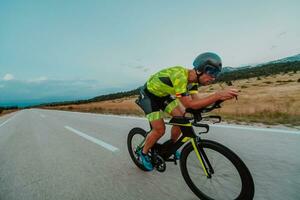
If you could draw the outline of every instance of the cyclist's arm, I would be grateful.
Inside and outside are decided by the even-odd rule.
[[[188,87],[188,92],[194,101],[194,99],[200,99],[201,97],[197,94],[199,94],[198,91],[198,87],[199,87],[197,83],[190,83],[189,85],[188,83],[187,89]]]
[[[199,93],[194,93],[196,94],[190,94],[190,95],[192,98],[192,100],[196,100],[203,99],[203,96],[200,96]]]
[[[183,106],[187,108],[198,109],[206,107],[214,103],[219,100],[221,100],[223,101],[231,99],[238,96],[238,92],[240,92],[236,89],[232,88],[231,89],[227,89],[225,90],[219,91],[209,96],[199,99],[191,99],[193,98],[189,95],[179,95],[177,96],[182,104],[183,104]]]
[[[186,109],[187,108],[198,109],[206,107],[212,104],[221,98],[216,94],[213,94],[206,97],[200,99],[199,97],[196,97],[196,99],[192,98],[190,95],[186,96],[183,96],[179,98],[180,101]]]

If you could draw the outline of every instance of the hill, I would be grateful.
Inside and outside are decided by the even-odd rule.
[[[241,91],[237,102],[233,100],[224,103],[223,108],[215,112],[225,118],[225,121],[237,123],[248,123],[279,124],[283,124],[295,127],[300,126],[300,73],[289,72],[289,73],[273,75],[264,77],[238,80],[232,82],[233,85]],[[131,115],[145,116],[143,112],[135,103],[137,96],[133,95],[134,96],[120,98],[118,99],[93,102],[82,104],[74,104],[46,107],[43,108],[50,109],[54,109],[72,111],[112,114]],[[199,88],[199,95],[206,96],[220,89],[226,85],[220,82],[216,84],[205,86]]]
[[[228,83],[232,81],[240,80],[244,79],[255,78],[253,77],[259,78],[263,76],[268,76],[283,73],[283,74],[291,72],[296,73],[300,70],[300,61],[293,61],[295,62],[275,63],[271,63],[259,66],[253,67],[244,67],[233,70],[226,71],[221,74],[217,81],[220,83],[224,83],[224,82]],[[50,106],[56,106],[74,104],[82,104],[102,101],[111,100],[127,97],[138,94],[138,88],[129,91],[113,93],[111,94],[97,96],[93,98],[85,100],[70,101],[43,104],[33,107]]]

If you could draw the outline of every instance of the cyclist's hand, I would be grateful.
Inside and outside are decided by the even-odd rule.
[[[238,96],[238,90],[233,88],[231,89],[227,89],[216,92],[216,94],[219,98],[219,100],[224,100],[222,101],[228,100],[234,98]]]

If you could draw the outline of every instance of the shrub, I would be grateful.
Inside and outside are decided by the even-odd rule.
[[[284,81],[279,80],[275,81],[279,83],[284,83],[293,82],[295,81],[290,79],[285,81],[283,80]],[[299,80],[298,81],[299,83]]]
[[[270,81],[266,81],[263,83],[267,84],[271,84],[273,82]]]
[[[227,81],[225,82],[228,86],[232,86],[233,85],[231,81]]]

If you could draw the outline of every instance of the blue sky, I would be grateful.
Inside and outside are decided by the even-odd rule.
[[[199,0],[191,1],[140,1],[110,0],[62,1],[57,0],[29,1],[0,0],[0,105],[9,105],[27,102],[39,102],[87,98],[111,92],[133,89],[144,83],[151,74],[167,66],[182,65],[190,68],[194,57],[198,54],[205,51],[214,51],[221,55],[225,66],[235,67],[248,64],[259,63],[276,59],[300,53],[300,28],[298,20],[300,19],[300,1],[203,1]]]

